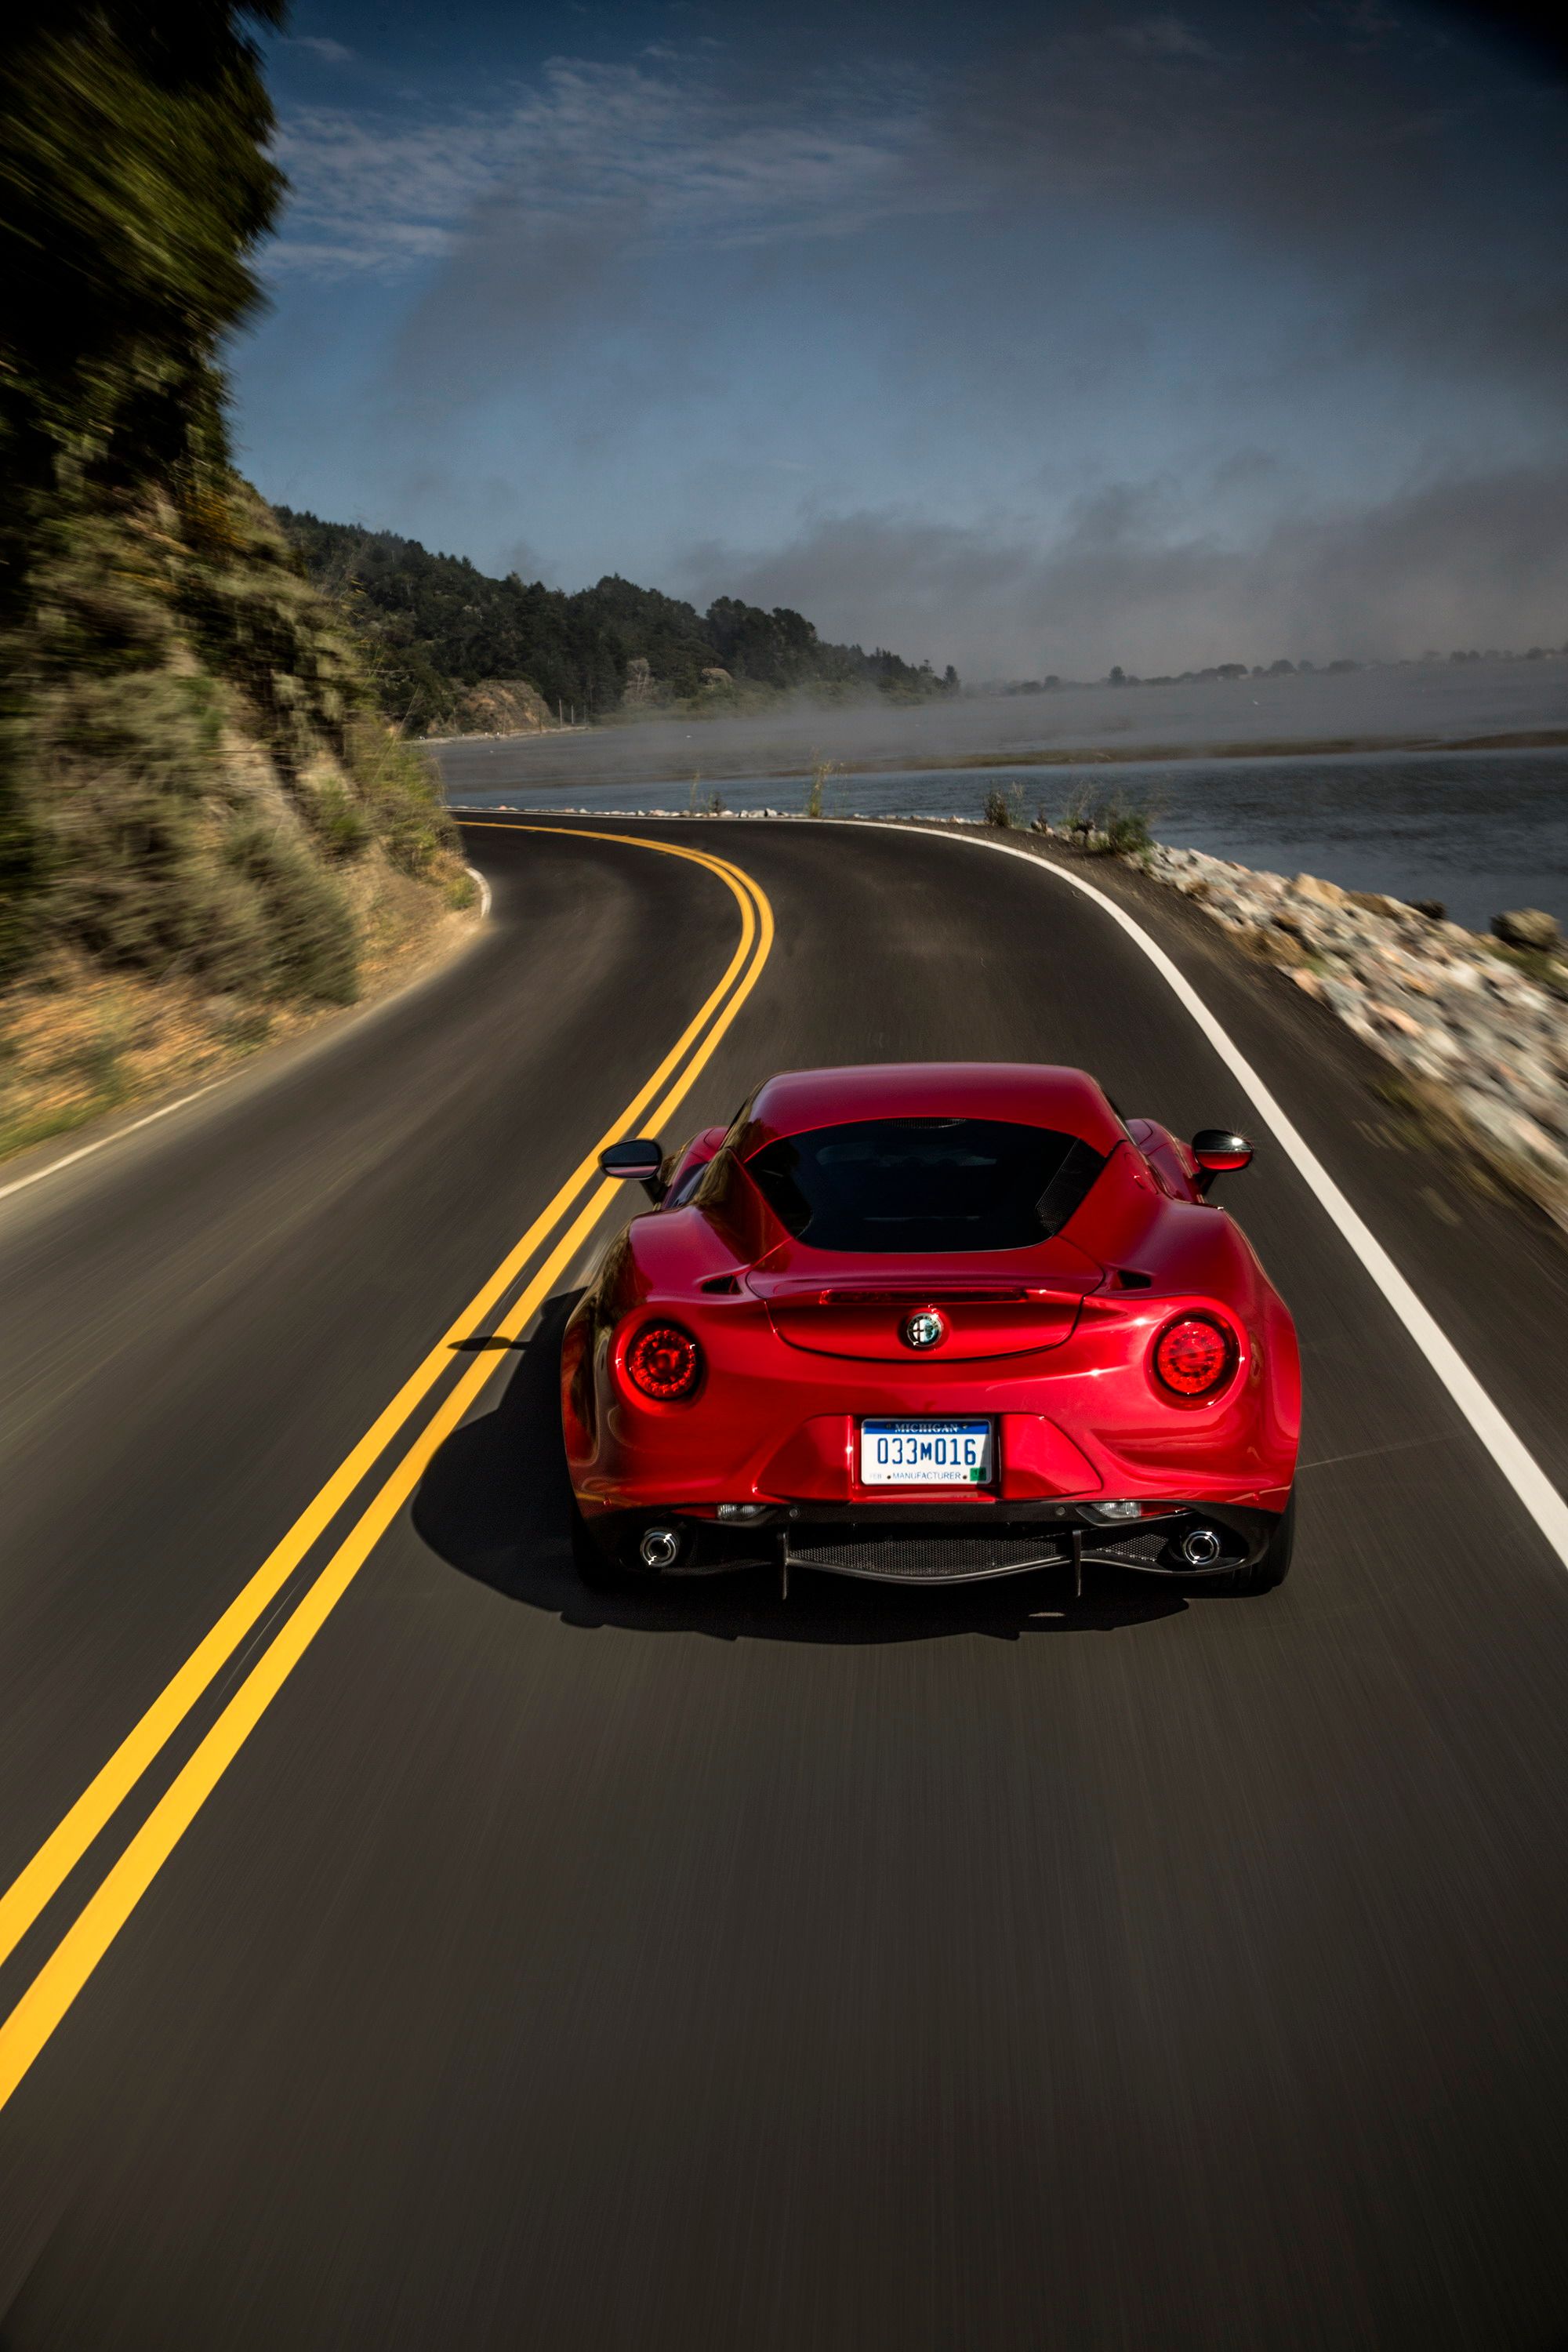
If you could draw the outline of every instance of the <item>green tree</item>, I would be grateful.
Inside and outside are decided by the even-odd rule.
[[[282,0],[24,0],[0,41],[0,526],[6,536],[7,578],[25,581],[30,538],[44,525],[50,502],[84,478],[106,488],[136,488],[151,481],[194,489],[191,475],[226,457],[217,344],[259,299],[248,258],[271,222],[283,183],[265,151],[274,119],[246,19],[281,22]]]
[[[429,730],[451,715],[461,688],[496,677],[524,678],[551,703],[603,714],[620,704],[630,662],[646,659],[661,698],[699,697],[705,669],[720,666],[739,683],[773,688],[872,687],[913,700],[957,689],[955,672],[940,680],[929,665],[912,666],[891,653],[824,642],[809,621],[787,608],[763,609],[721,597],[701,615],[689,604],[612,574],[577,593],[482,574],[468,560],[439,553],[392,532],[370,532],[280,509],[281,519],[314,581],[333,593],[351,593],[361,628],[379,648],[378,688],[385,712],[401,722]]]
[[[280,23],[279,0],[15,0],[0,38],[0,632],[10,638],[28,615],[39,566],[55,561],[85,511],[159,490],[199,530],[204,517],[222,513],[226,448],[217,344],[258,299],[248,257],[272,219],[282,184],[265,150],[274,120],[247,23]],[[0,967],[16,961],[26,943],[28,902],[41,881],[39,835],[23,788],[27,683],[12,659],[0,705]]]

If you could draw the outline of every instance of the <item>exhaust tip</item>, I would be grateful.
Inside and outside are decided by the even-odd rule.
[[[645,1530],[639,1540],[639,1555],[645,1566],[652,1570],[662,1570],[672,1567],[679,1556],[680,1541],[678,1534],[668,1528],[654,1527]]]
[[[1205,1527],[1198,1527],[1189,1530],[1183,1539],[1180,1548],[1184,1562],[1194,1568],[1211,1567],[1220,1559],[1222,1548],[1220,1538],[1213,1529]]]

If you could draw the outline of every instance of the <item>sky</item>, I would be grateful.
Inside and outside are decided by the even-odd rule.
[[[722,593],[804,610],[824,635],[957,666],[966,679],[1165,672],[1231,660],[1384,658],[1568,640],[1568,61],[1488,9],[1405,0],[1205,0],[1177,8],[1089,0],[708,6],[700,0],[298,0],[288,32],[266,42],[290,198],[259,263],[270,306],[232,352],[239,457],[268,497],[573,589],[613,572],[704,604]]]

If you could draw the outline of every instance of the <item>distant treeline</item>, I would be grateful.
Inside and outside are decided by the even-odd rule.
[[[435,732],[459,721],[466,689],[496,679],[526,679],[555,710],[598,718],[624,709],[719,705],[801,687],[836,692],[879,691],[898,699],[918,700],[958,690],[957,673],[909,663],[891,652],[823,642],[808,619],[784,607],[770,611],[722,597],[700,614],[692,605],[611,574],[577,593],[481,572],[468,560],[431,551],[416,541],[278,509],[313,582],[346,604],[375,656],[378,693],[386,714],[417,731]]]
[[[1127,672],[1116,664],[1103,679],[1065,679],[1054,674],[1044,677],[1007,680],[979,690],[1005,695],[1034,695],[1078,686],[1157,687],[1194,682],[1234,681],[1289,676],[1344,675],[1369,669],[1402,668],[1502,661],[1514,662],[1558,658],[1558,647],[1532,646],[1525,653],[1492,648],[1483,653],[1478,650],[1426,651],[1417,663],[1414,657],[1361,660],[1342,656],[1321,664],[1278,658],[1265,665],[1227,662],[1179,673],[1142,676]],[[1568,643],[1560,651],[1568,658]]]

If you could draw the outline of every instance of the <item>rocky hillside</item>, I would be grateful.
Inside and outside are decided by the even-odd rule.
[[[278,522],[228,464],[218,342],[254,299],[247,256],[268,225],[279,184],[264,151],[271,119],[244,20],[272,10],[192,0],[172,16],[121,0],[26,12],[0,93],[0,1149],[13,1149],[117,1101],[204,1073],[324,1006],[341,1004],[438,931],[469,887],[430,772],[385,726],[351,619],[307,579]]]
[[[542,731],[560,723],[538,692],[524,679],[496,678],[483,681],[464,692],[458,699],[455,711],[455,732],[500,735]]]

